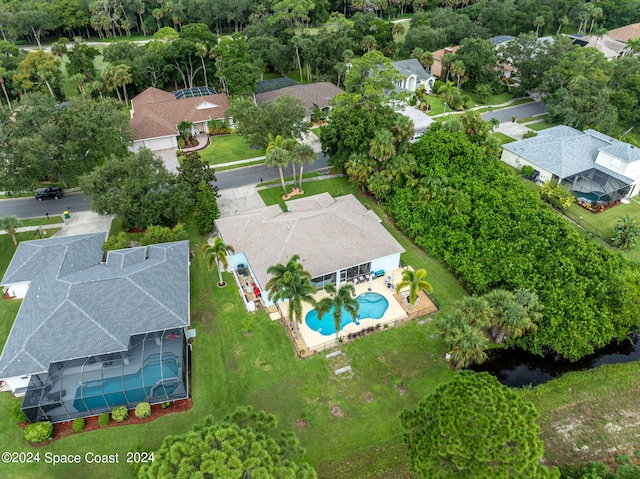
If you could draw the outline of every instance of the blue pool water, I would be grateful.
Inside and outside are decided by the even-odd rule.
[[[358,312],[358,319],[381,319],[389,306],[388,300],[383,296],[377,293],[367,292],[358,296],[356,299],[360,304]],[[333,317],[334,308],[332,307],[326,314],[319,318],[315,309],[307,313],[305,320],[306,324],[312,329],[325,336],[328,336],[336,333]],[[343,307],[343,312],[340,330],[353,321],[352,317]]]
[[[115,406],[144,400],[153,395],[154,386],[164,381],[168,394],[174,389],[180,381],[176,356],[172,353],[166,353],[161,357],[154,355],[146,359],[142,368],[133,374],[101,380],[96,380],[83,383],[76,391],[74,408],[79,411],[85,411],[89,408],[96,409],[108,406]]]

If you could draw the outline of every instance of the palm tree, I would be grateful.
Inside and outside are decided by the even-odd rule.
[[[202,248],[203,256],[206,262],[208,271],[212,272],[214,261],[217,266],[219,277],[218,287],[223,287],[227,284],[223,281],[222,274],[222,269],[226,269],[228,265],[227,254],[229,252],[233,253],[234,251],[233,247],[224,243],[224,241],[219,236],[215,238],[213,245],[205,244]]]
[[[512,340],[519,338],[527,331],[531,329],[534,325],[527,311],[523,305],[516,301],[513,293],[502,289],[496,289],[484,296],[491,306],[494,313],[492,320],[493,324],[491,332],[495,342],[499,344],[503,342],[506,336]]]
[[[300,80],[302,83],[303,77],[300,55],[300,49],[302,45],[302,38],[296,35],[291,38],[291,41],[293,45],[295,51],[297,64],[299,69],[300,76]]]
[[[635,54],[640,52],[640,38],[632,38],[634,39],[629,39],[624,49],[624,52],[625,56],[634,56]]]
[[[374,164],[374,160],[363,153],[359,153],[353,152],[349,157],[345,165],[345,170],[351,182],[362,188],[366,185],[369,178],[373,173],[375,169]]]
[[[632,248],[640,237],[640,226],[636,221],[636,217],[632,218],[628,215],[618,221],[614,228],[614,236],[612,239],[612,244],[621,249],[628,249]]]
[[[369,144],[369,156],[380,162],[388,160],[396,154],[393,136],[389,130],[377,130],[374,137]]]
[[[407,287],[409,288],[409,302],[412,309],[415,304],[419,293],[423,289],[433,294],[433,288],[431,284],[425,280],[428,272],[422,268],[415,271],[409,269],[402,271],[402,281],[396,285],[396,293],[399,293],[403,289]]]
[[[303,171],[305,163],[309,163],[315,160],[316,154],[311,146],[307,144],[303,143],[299,143],[296,147],[293,154],[297,157],[300,165],[299,172],[299,188],[302,192]]]
[[[12,110],[12,106],[6,88],[5,82],[5,78],[7,75],[7,71],[4,67],[0,66],[0,86],[1,86],[8,105],[10,110]],[[0,64],[1,66],[1,61]]]
[[[8,215],[10,216],[6,216],[0,220],[0,228],[6,230],[11,237],[13,241],[15,247],[17,248],[18,244],[16,238],[16,233],[18,226],[19,222],[17,217],[13,215]]]
[[[361,42],[361,49],[366,52],[371,52],[371,51],[376,49],[377,47],[377,42],[375,38],[371,35],[366,35]]]
[[[336,334],[336,340],[338,340],[343,314],[343,307],[352,318],[352,321],[356,321],[360,303],[353,296],[355,293],[355,286],[351,283],[342,284],[338,290],[334,285],[330,283],[325,286],[325,291],[330,295],[317,302],[316,307],[317,314],[320,319],[334,306],[333,317]]]
[[[483,328],[488,328],[491,324],[491,319],[493,312],[489,303],[486,299],[474,295],[465,297],[460,303],[459,306],[464,316],[470,324]]]
[[[176,127],[181,137],[184,139],[185,143],[191,139],[194,124],[190,121],[185,119],[180,122]]]
[[[442,68],[446,69],[447,73],[445,78],[445,82],[449,81],[450,68],[455,58],[453,54],[451,53],[448,53],[444,54],[441,60],[441,64]]]
[[[273,275],[266,284],[265,288],[268,293],[268,299],[275,302],[284,301],[289,301],[288,319],[291,327],[296,320],[296,340],[298,337],[298,329],[297,324],[302,322],[302,301],[306,302],[315,306],[315,300],[313,297],[317,291],[311,282],[311,276],[298,261],[301,258],[297,255],[293,255],[286,265],[278,264],[271,266],[267,269],[267,274]]]
[[[463,62],[459,60],[453,62],[450,69],[452,74],[457,78],[457,88],[460,89],[460,86],[461,78],[465,76],[466,70],[465,66]]]
[[[420,48],[416,48],[411,52],[410,58],[416,58],[426,71],[433,63],[434,59],[432,53],[424,50]]]
[[[196,53],[197,56],[200,57],[204,74],[205,86],[208,86],[208,81],[207,70],[205,65],[204,58],[208,56],[209,52],[207,45],[198,41],[195,45]]]
[[[534,19],[533,24],[533,25],[536,29],[536,37],[540,36],[539,35],[539,29],[544,26],[545,22],[544,17],[540,16],[538,16]]]
[[[452,108],[451,103],[456,94],[457,94],[458,90],[453,83],[447,80],[444,84],[439,87],[437,94],[442,95],[444,100],[444,109],[446,112],[446,107],[448,102],[450,108]]]
[[[486,349],[488,344],[488,339],[484,333],[478,328],[464,323],[460,328],[454,331],[452,339],[450,343],[450,354],[449,358],[455,369],[463,368],[475,363],[479,364],[483,362],[487,359]]]
[[[299,160],[294,154],[295,149],[299,143],[293,138],[286,138],[282,143],[282,148],[289,152],[289,160],[291,164],[292,168],[292,172],[293,186],[294,190],[297,186],[296,175],[296,165],[299,164]]]
[[[556,36],[560,35],[561,29],[569,23],[569,20],[567,16],[565,15],[558,20],[558,28],[556,34]]]
[[[273,147],[266,153],[265,160],[265,165],[270,168],[273,167],[277,167],[278,168],[284,195],[288,195],[287,194],[286,186],[284,180],[283,169],[287,166],[291,159],[290,152],[281,147]]]
[[[128,105],[128,96],[126,86],[134,80],[131,73],[131,66],[123,64],[119,64],[115,66],[113,77],[113,81],[116,87],[121,87],[123,91],[124,95],[125,105],[129,106]]]

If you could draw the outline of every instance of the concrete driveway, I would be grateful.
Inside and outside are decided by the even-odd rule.
[[[84,211],[82,212],[72,212],[69,219],[65,219],[63,227],[56,233],[52,236],[59,237],[68,236],[99,232],[109,232],[113,218],[113,216],[103,216],[91,211]]]
[[[257,191],[255,185],[242,186],[244,187],[224,189],[218,191],[220,196],[217,200],[218,206],[222,217],[231,216],[240,212],[262,208],[266,206]]]
[[[176,148],[172,148],[170,149],[166,149],[153,151],[153,153],[162,159],[164,164],[168,171],[174,173],[178,173],[177,168],[179,165],[176,154]]]

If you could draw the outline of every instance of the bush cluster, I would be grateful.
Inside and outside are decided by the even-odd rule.
[[[128,417],[128,411],[126,406],[117,406],[112,410],[111,415],[112,419],[117,422],[121,422],[125,421]]]
[[[14,404],[12,411],[12,415],[16,422],[21,423],[26,422],[29,420],[28,419],[24,413],[21,408],[22,402],[18,402]]]
[[[139,418],[145,418],[151,416],[151,407],[149,403],[147,402],[141,402],[135,407],[135,411],[134,412],[136,417]]]
[[[99,415],[98,420],[98,424],[102,427],[107,426],[110,422],[110,414],[108,413],[103,413]]]
[[[451,135],[444,132],[429,132],[412,148],[418,164],[409,183],[393,189],[386,202],[387,209],[400,229],[431,255],[443,261],[471,293],[480,295],[497,288],[513,291],[523,288],[536,293],[544,307],[543,318],[535,335],[531,334],[521,339],[518,344],[536,353],[554,351],[567,358],[575,360],[609,343],[613,338],[625,338],[640,314],[637,298],[640,293],[631,262],[575,231],[568,222],[542,201],[540,191],[523,185],[522,180],[495,157],[487,155],[462,134]]]
[[[53,429],[53,425],[47,421],[28,424],[24,430],[24,437],[28,442],[36,444],[44,442],[52,437]]]
[[[86,422],[85,418],[75,418],[73,421],[72,425],[72,429],[75,433],[79,433],[83,431],[84,430],[86,426]]]

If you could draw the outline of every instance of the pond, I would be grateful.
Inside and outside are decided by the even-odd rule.
[[[488,360],[480,365],[474,365],[468,369],[476,371],[486,371],[498,378],[500,382],[510,387],[535,386],[559,377],[568,372],[588,370],[603,364],[612,364],[625,363],[640,360],[640,333],[636,333],[628,339],[620,342],[616,341],[598,350],[593,354],[574,362],[563,360],[555,360],[555,355],[538,356],[519,349],[502,349],[490,351]]]

